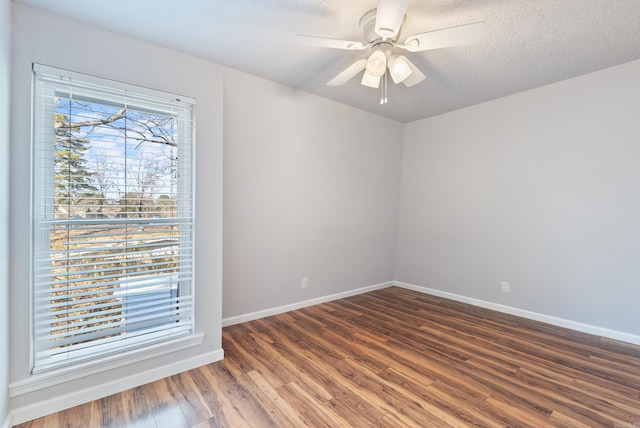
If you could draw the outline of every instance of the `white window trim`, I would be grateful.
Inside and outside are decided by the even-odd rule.
[[[12,383],[9,389],[10,397],[15,397],[74,380],[103,372],[108,371],[175,352],[201,345],[205,338],[205,333],[198,333],[193,335],[135,349],[101,358],[61,367],[33,375],[24,380]]]
[[[33,324],[30,328],[30,353],[32,374],[29,378],[11,385],[10,397],[16,396],[35,391],[64,382],[102,372],[185,349],[201,345],[204,339],[204,333],[196,333],[195,298],[195,254],[196,226],[194,217],[191,241],[193,247],[194,255],[192,262],[193,282],[191,289],[192,305],[191,310],[192,326],[191,333],[187,336],[177,337],[162,341],[152,341],[101,357],[94,357],[62,365],[40,369],[36,372],[33,371],[35,350]],[[124,90],[147,96],[166,98],[168,93],[152,89],[75,72],[34,63],[33,68],[34,72],[52,75],[58,75],[83,82],[109,87],[119,90]],[[192,212],[195,213],[195,118],[194,116],[192,131],[194,136],[191,149],[191,166]],[[32,325],[34,318],[34,287],[34,265],[30,270],[31,279],[30,318]],[[50,189],[38,190],[31,186],[33,192],[31,201],[37,201],[38,195]],[[180,100],[188,102],[195,105],[195,99],[179,95]],[[34,228],[30,227],[32,250],[34,252]],[[33,222],[35,211],[34,202],[32,202],[31,213],[31,222]],[[33,176],[33,163],[31,177]],[[33,263],[33,255],[30,262]]]

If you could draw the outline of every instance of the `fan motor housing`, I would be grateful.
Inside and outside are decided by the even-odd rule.
[[[364,37],[366,41],[375,45],[377,41],[382,41],[383,39],[380,35],[376,33],[375,28],[377,9],[372,9],[364,14],[360,20],[359,24]],[[398,36],[394,38],[388,38],[385,40],[392,42],[397,42]]]
[[[387,58],[389,58],[391,54],[393,48],[393,44],[391,43],[392,42],[379,40],[380,41],[373,42],[372,46],[371,47],[372,51],[377,51],[379,50],[383,52]]]

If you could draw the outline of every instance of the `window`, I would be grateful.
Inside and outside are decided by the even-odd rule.
[[[185,98],[34,64],[33,248],[32,279],[33,372],[37,372],[193,334],[193,298],[194,247],[193,243],[194,209],[193,189],[194,101]]]

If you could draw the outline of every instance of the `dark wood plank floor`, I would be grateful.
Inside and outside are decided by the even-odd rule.
[[[508,427],[589,427],[640,428],[640,347],[523,319],[394,287],[229,327],[223,329],[224,360],[27,423],[20,428],[53,427],[321,427],[459,427],[463,426]]]

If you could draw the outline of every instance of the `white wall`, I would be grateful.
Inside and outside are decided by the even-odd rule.
[[[395,245],[401,154],[402,124],[240,73],[227,73],[225,80],[224,271],[223,316],[228,318],[391,281],[394,275]],[[309,277],[309,288],[301,289],[302,277]]]
[[[405,129],[396,274],[396,280],[454,294],[640,337],[640,286],[640,122],[640,60],[627,64],[440,116],[408,124]],[[501,293],[500,281],[510,281],[511,294]]]
[[[9,303],[9,220],[9,156],[9,121],[10,105],[9,101],[10,75],[9,71],[11,30],[11,0],[0,0],[0,153],[4,154],[0,158],[0,427],[9,426],[9,403],[8,396],[9,374]]]
[[[62,405],[71,405],[162,376],[222,358],[221,340],[222,226],[222,68],[211,63],[104,31],[15,4],[13,8],[11,166],[11,272],[11,332],[10,339],[11,381],[10,392],[14,423],[56,410]],[[67,382],[65,377],[30,376],[29,337],[29,259],[30,127],[32,61],[192,97],[197,99],[196,190],[196,332],[205,334],[203,344]],[[53,386],[43,387],[51,379]]]

